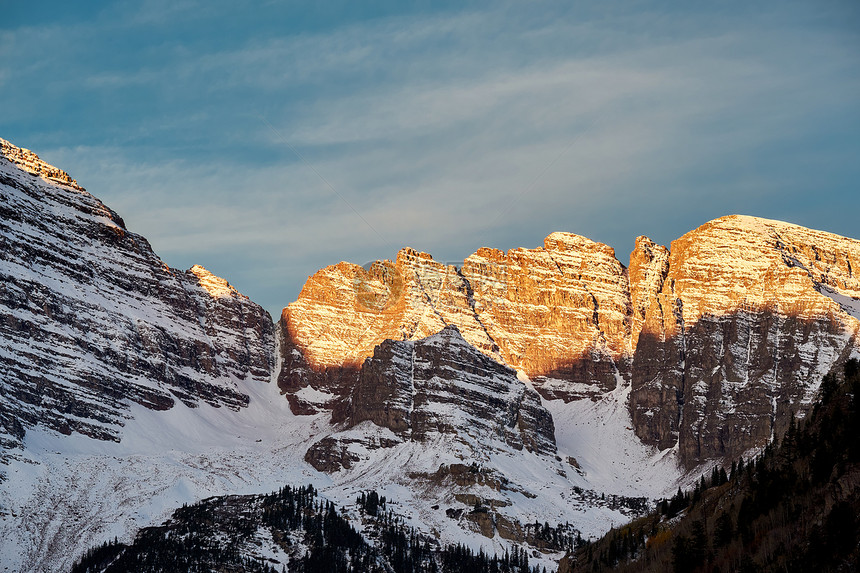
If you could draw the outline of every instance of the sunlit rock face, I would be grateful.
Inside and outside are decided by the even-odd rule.
[[[649,308],[657,295],[662,289],[668,272],[669,264],[669,251],[666,247],[656,244],[647,237],[641,236],[636,239],[634,250],[630,256],[629,275],[631,303],[631,336],[633,349],[637,347],[639,336],[645,322]]]
[[[648,294],[633,306],[646,309],[635,352],[630,405],[634,428],[642,440],[663,449],[677,444],[683,461],[690,465],[701,459],[735,458],[754,447],[760,447],[785,430],[792,412],[803,415],[813,399],[822,376],[844,361],[856,346],[860,285],[854,270],[860,262],[860,241],[780,222],[741,216],[728,216],[708,223],[673,242],[667,265],[659,264],[662,274],[654,273],[659,290],[644,289]],[[654,263],[653,246],[640,242],[630,260]]]
[[[292,341],[300,347],[310,365],[316,368],[333,366],[358,365],[371,354],[375,346],[386,339],[420,339],[440,331],[446,324],[457,324],[467,341],[489,354],[494,353],[494,345],[473,312],[468,284],[454,266],[438,263],[429,255],[406,248],[399,251],[396,262],[384,261],[375,263],[366,270],[359,266],[343,262],[323,269],[308,279],[298,299],[284,310],[282,318]]]
[[[663,449],[677,446],[682,463],[691,466],[708,459],[727,459],[764,444],[784,429],[792,413],[803,415],[813,398],[822,375],[841,364],[856,347],[860,291],[854,271],[858,263],[858,241],[779,222],[732,215],[711,222],[675,241],[671,250],[639,236],[626,269],[608,246],[569,233],[552,233],[541,248],[508,250],[480,249],[458,268],[438,263],[428,255],[404,248],[394,262],[376,262],[367,270],[344,262],[322,270],[309,279],[298,300],[285,309],[281,321],[281,347],[285,352],[279,379],[297,413],[332,408],[336,422],[349,418],[350,393],[361,377],[361,366],[383,340],[417,340],[456,324],[463,339],[487,356],[528,375],[543,398],[571,400],[600,397],[620,384],[633,384],[628,404],[634,429],[642,441]]]
[[[491,249],[481,249],[467,259],[460,269],[434,261],[430,255],[409,249],[399,251],[396,262],[375,262],[368,270],[345,262],[325,268],[309,278],[297,301],[283,311],[280,327],[285,359],[279,378],[282,388],[291,394],[294,411],[313,411],[344,395],[344,369],[355,369],[384,340],[417,340],[436,333],[447,325],[456,325],[465,340],[485,354],[530,375],[544,396],[573,399],[613,389],[620,378],[629,377],[630,347],[630,306],[626,272],[609,247],[572,234],[554,233],[546,239],[544,248],[511,250],[507,254]],[[314,392],[298,390],[312,387]]]
[[[472,287],[475,313],[499,348],[506,363],[524,372],[534,380],[536,388],[547,398],[573,399],[592,396],[613,389],[620,380],[629,376],[630,337],[631,333],[629,288],[627,273],[610,247],[570,233],[553,233],[546,238],[543,248],[510,250],[506,254],[492,249],[482,249],[465,260],[461,271]]]
[[[28,149],[17,147],[4,139],[0,138],[0,154],[8,161],[23,171],[42,178],[48,181],[67,186],[80,191],[85,191],[82,187],[64,171],[41,160],[35,153]]]
[[[321,270],[308,279],[297,300],[284,309],[280,323],[280,333],[283,362],[279,375],[279,384],[287,393],[294,412],[307,413],[335,405],[347,395],[365,358],[372,355],[375,347],[386,340],[417,340],[436,333],[449,324],[456,324],[465,340],[489,356],[499,358],[498,350],[474,312],[469,285],[454,266],[438,263],[427,254],[402,248],[395,262],[383,261],[372,264],[369,269],[343,262]]]
[[[37,424],[65,433],[79,432],[99,439],[118,440],[133,403],[156,409],[170,409],[177,399],[193,407],[201,401],[217,406],[240,409],[249,401],[241,386],[246,381],[269,381],[274,362],[274,329],[268,313],[200,266],[184,272],[168,268],[153,252],[145,238],[128,231],[120,217],[73,181],[66,173],[39,160],[36,155],[0,139],[0,397],[0,440],[6,453],[19,447],[27,429]]]

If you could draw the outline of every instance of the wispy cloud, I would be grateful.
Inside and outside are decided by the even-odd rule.
[[[843,15],[821,14],[803,2],[700,12],[651,8],[625,3],[576,11],[564,5],[501,4],[462,11],[356,19],[281,32],[269,25],[214,42],[205,29],[224,30],[219,10],[189,2],[168,13],[158,1],[134,11],[110,7],[91,22],[76,23],[73,35],[96,40],[73,43],[66,58],[56,25],[0,32],[0,51],[31,62],[0,73],[0,85],[40,86],[43,91],[13,90],[0,95],[0,103],[22,115],[2,125],[47,143],[39,150],[115,208],[173,265],[208,264],[273,311],[294,299],[305,277],[324,264],[394,256],[392,245],[410,245],[449,260],[461,259],[485,243],[504,248],[537,245],[551,230],[570,230],[614,245],[622,262],[638,233],[665,243],[710,218],[733,212],[774,216],[850,234],[847,215],[828,213],[823,204],[841,201],[859,207],[857,196],[846,191],[860,171],[850,152],[860,152],[860,69],[855,32],[839,24]],[[115,20],[122,19],[124,51],[139,46],[137,55],[102,57]],[[289,148],[296,148],[338,191],[333,193]],[[176,33],[192,23],[196,10],[203,29]],[[373,229],[356,216],[340,195],[359,211]],[[289,146],[266,126],[273,124]]]

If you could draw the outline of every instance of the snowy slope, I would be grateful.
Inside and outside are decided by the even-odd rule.
[[[559,433],[560,449],[584,461],[585,477],[565,463],[520,449],[496,448],[487,455],[440,434],[432,443],[403,442],[394,447],[366,452],[366,457],[352,468],[329,475],[316,471],[302,459],[312,441],[338,430],[329,425],[324,416],[294,416],[274,384],[254,382],[241,388],[250,395],[249,407],[236,411],[204,405],[193,409],[182,404],[162,413],[134,405],[119,443],[100,441],[79,435],[66,436],[40,427],[27,433],[23,455],[9,465],[9,478],[0,489],[0,565],[11,571],[61,571],[90,546],[115,538],[130,541],[138,528],[161,523],[176,507],[214,495],[265,493],[286,484],[314,484],[326,498],[348,506],[362,490],[375,489],[392,501],[391,507],[409,523],[447,543],[462,542],[489,552],[503,551],[512,544],[496,533],[491,540],[481,535],[466,518],[452,519],[446,515],[447,508],[471,509],[455,496],[468,492],[497,507],[499,514],[522,523],[570,523],[586,537],[595,536],[627,520],[631,511],[615,508],[586,492],[650,497],[669,492],[677,479],[666,460],[650,468],[637,463],[651,453],[635,448],[620,451],[602,468],[590,446],[582,448],[574,434]],[[478,463],[488,475],[502,476],[509,481],[508,489],[497,490],[491,485],[461,486],[414,477],[418,474],[433,475],[441,465]],[[577,411],[560,402],[545,404],[555,412],[582,420],[585,426],[604,416],[603,434],[623,438],[623,417],[611,418],[604,408],[621,412],[624,404],[599,406],[592,412]],[[392,432],[367,423],[352,430],[359,437]],[[559,555],[547,555],[546,563],[551,569]],[[611,440],[603,445],[619,445]]]

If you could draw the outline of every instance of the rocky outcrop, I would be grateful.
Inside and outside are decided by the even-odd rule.
[[[822,376],[842,363],[855,346],[859,323],[852,306],[860,296],[860,282],[852,270],[860,263],[860,242],[790,224],[749,217],[729,216],[708,223],[673,242],[667,266],[661,262],[653,284],[640,308],[647,307],[634,359],[630,405],[634,428],[642,440],[663,449],[678,444],[681,459],[689,466],[703,459],[735,458],[784,431],[793,412],[803,416],[814,397]],[[641,241],[631,260],[654,261],[652,246]]]
[[[552,233],[541,248],[501,251],[485,248],[468,257],[460,268],[435,262],[429,255],[405,248],[394,262],[377,262],[367,270],[344,262],[322,270],[310,278],[297,301],[285,309],[281,320],[282,348],[290,349],[279,377],[297,412],[333,408],[335,421],[347,421],[351,388],[361,386],[379,364],[364,359],[372,356],[388,366],[407,363],[406,348],[382,340],[415,340],[456,324],[464,340],[491,358],[527,374],[545,399],[595,398],[622,384],[633,384],[629,404],[634,430],[643,441],[662,449],[678,446],[681,461],[690,467],[706,459],[727,459],[764,444],[786,426],[792,413],[802,415],[813,398],[822,375],[839,366],[857,346],[860,289],[857,285],[858,241],[779,222],[737,215],[717,219],[673,242],[671,251],[643,236],[637,239],[628,270],[616,260],[612,248],[569,233]],[[403,376],[372,375],[388,384],[371,384],[363,401],[367,419],[398,432],[412,425],[401,402]]]
[[[541,404],[539,395],[518,379],[515,371],[487,357],[465,341],[456,326],[448,326],[435,335],[416,341],[386,341],[379,345],[361,367],[348,401],[346,427],[351,428],[368,421],[379,427],[391,430],[397,439],[370,442],[366,438],[362,444],[366,448],[390,447],[404,441],[431,442],[439,435],[447,435],[475,451],[485,452],[503,447],[543,454],[555,454],[554,424],[550,414]],[[349,452],[350,437],[355,434],[347,432],[345,436],[327,437],[313,445],[306,456],[307,461],[323,471],[350,467],[354,455]]]
[[[0,158],[0,439],[5,452],[21,444],[26,429],[38,424],[63,433],[79,432],[100,439],[119,440],[131,402],[155,409],[170,409],[177,399],[192,407],[203,401],[217,407],[240,408],[249,403],[241,385],[250,381],[268,382],[274,362],[274,341],[272,320],[263,309],[200,266],[184,272],[171,269],[156,256],[144,238],[128,231],[119,216],[75,183],[67,174],[40,161],[34,154],[1,141],[4,158]]]
[[[631,341],[631,346],[635,349],[649,309],[662,289],[669,269],[669,251],[666,247],[656,244],[647,237],[641,236],[636,239],[634,250],[630,256],[629,275],[631,304],[632,308]]]
[[[554,427],[551,415],[541,406],[539,396],[518,379],[515,371],[486,357],[465,341],[456,326],[448,326],[435,335],[416,341],[387,341],[380,345],[365,362],[352,395],[349,420],[352,425],[368,420],[379,426],[388,428],[407,440],[426,441],[430,435],[440,433],[457,434],[461,439],[473,441],[476,445],[498,439],[511,447],[541,453],[555,453]]]
[[[17,147],[4,139],[0,138],[0,154],[13,164],[24,171],[33,175],[40,176],[50,181],[71,187],[80,191],[85,191],[82,187],[64,171],[46,163],[39,158],[35,153],[28,149]]]
[[[482,249],[465,260],[461,272],[471,285],[476,315],[500,349],[504,362],[524,372],[535,381],[536,388],[547,398],[563,398],[567,400],[590,396],[613,389],[619,380],[629,376],[630,338],[630,299],[626,269],[616,258],[612,248],[577,235],[566,233],[553,233],[546,238],[543,248],[510,250],[506,254],[494,249]]]
[[[461,269],[434,261],[430,255],[409,249],[399,251],[396,262],[376,262],[367,269],[346,263],[326,267],[308,279],[297,301],[285,308],[280,321],[281,344],[286,357],[279,375],[279,385],[287,392],[296,412],[308,412],[335,405],[354,381],[354,371],[385,340],[417,340],[438,332],[447,325],[456,325],[464,339],[487,356],[526,372],[545,396],[569,399],[592,395],[614,388],[619,378],[629,377],[630,341],[629,300],[626,272],[609,247],[572,234],[553,233],[539,249],[516,249],[507,253],[485,248],[466,259]],[[310,387],[317,402],[303,399],[298,391]]]

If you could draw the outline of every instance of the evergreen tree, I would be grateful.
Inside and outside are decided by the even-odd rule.
[[[726,512],[720,514],[716,521],[714,535],[714,545],[717,547],[722,547],[728,545],[732,540],[734,533],[734,528],[731,515]]]

